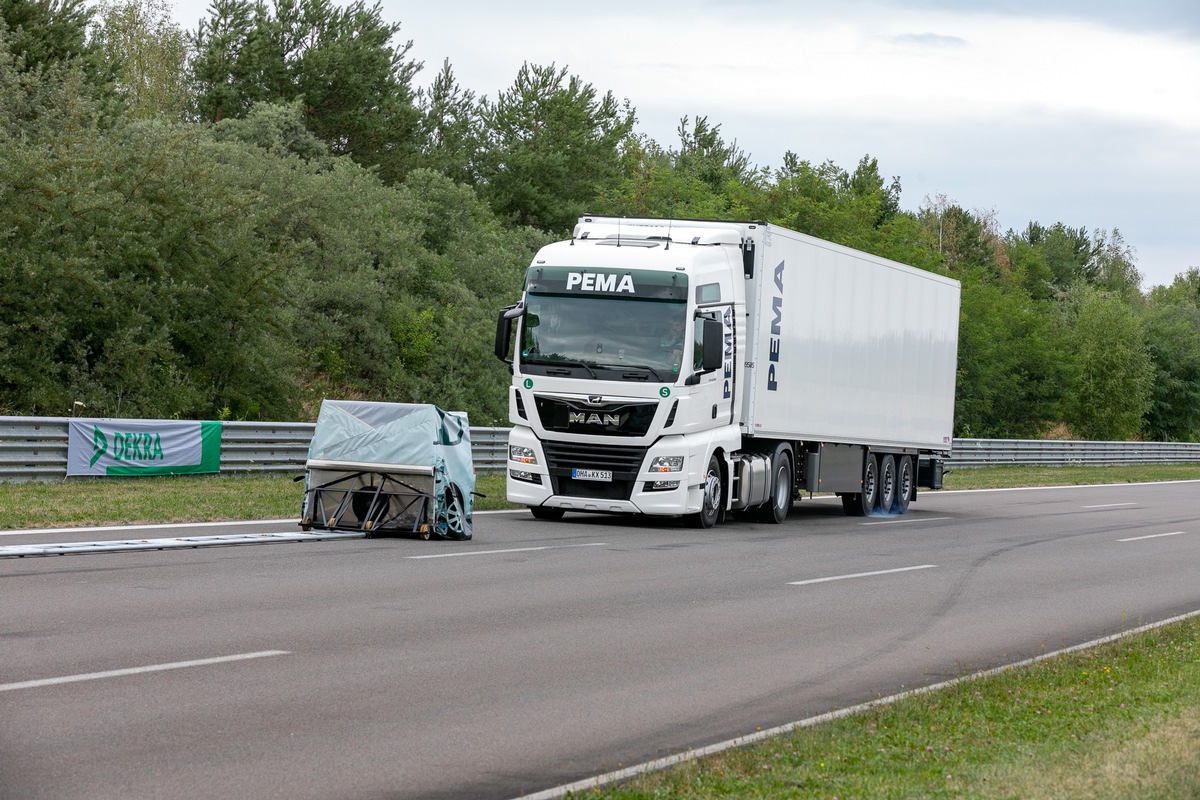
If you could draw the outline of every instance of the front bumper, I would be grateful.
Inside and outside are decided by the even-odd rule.
[[[592,445],[592,453],[606,447],[628,459],[633,452],[641,455],[635,466],[622,472],[619,465],[612,469],[614,480],[610,482],[577,480],[569,477],[572,467],[605,466],[599,462],[584,463],[570,455],[570,445],[550,442],[550,452],[528,427],[514,427],[510,433],[509,446],[525,447],[533,452],[536,463],[507,462],[507,498],[512,503],[576,511],[678,515],[695,512],[701,508],[704,469],[707,465],[709,446],[707,442],[691,442],[684,436],[665,437],[647,449]],[[659,455],[685,456],[682,471],[665,473],[648,471],[647,467]],[[678,482],[673,488],[647,488],[661,481]],[[588,445],[579,445],[580,452],[588,449]]]

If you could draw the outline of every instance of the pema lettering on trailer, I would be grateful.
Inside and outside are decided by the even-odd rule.
[[[774,284],[776,288],[776,293],[772,298],[772,306],[773,316],[770,329],[769,346],[769,364],[767,372],[767,391],[774,391],[778,390],[777,365],[780,360],[783,299],[783,275],[785,262],[781,261],[774,269]]]

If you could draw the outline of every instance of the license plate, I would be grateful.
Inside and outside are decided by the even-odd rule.
[[[612,472],[607,470],[581,469],[572,469],[572,478],[579,480],[612,482]]]

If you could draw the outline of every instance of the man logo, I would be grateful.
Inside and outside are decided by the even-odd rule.
[[[588,405],[603,405],[603,396],[588,396],[587,401]]]
[[[620,424],[620,415],[607,413],[602,415],[598,413],[569,412],[568,420],[570,424],[578,424],[599,425],[609,427],[618,427]]]

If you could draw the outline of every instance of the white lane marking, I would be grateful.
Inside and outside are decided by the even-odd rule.
[[[1120,539],[1116,540],[1119,542],[1128,542],[1172,536],[1184,534],[1184,531],[1175,531],[1177,532],[1172,532],[1149,535]]]
[[[225,656],[113,670],[4,684],[0,684],[0,691],[7,691],[39,687],[58,684],[102,679],[106,678],[216,664],[289,654],[289,651],[270,650]]]
[[[952,519],[948,517],[936,517],[932,518],[918,517],[910,518],[858,523],[863,526],[878,525],[890,525],[917,522],[942,521]]]
[[[938,565],[920,565],[909,567],[892,569],[835,576],[792,582],[788,585],[806,585],[864,577],[874,576],[934,568]]]
[[[1086,505],[1081,507],[1085,509],[1100,509],[1122,507],[1135,506],[1140,504],[1133,502],[1126,502],[1124,503],[1116,503],[1097,505]]]
[[[518,548],[459,552],[444,553],[414,556],[407,556],[406,558],[412,560],[471,556],[527,552],[547,550],[584,547],[607,546],[608,543],[587,543],[580,544]]]
[[[1200,610],[1155,623],[1151,623],[1131,630],[1010,664],[877,699],[863,704],[841,709],[710,745],[530,794],[521,795],[513,800],[558,800],[572,794],[579,796],[584,792],[640,775],[663,770],[675,765],[692,761],[789,733],[858,714],[868,710],[893,704],[911,697],[928,694],[976,680],[1006,673],[1066,654],[1093,648],[1137,634],[1183,621],[1200,615]]]

